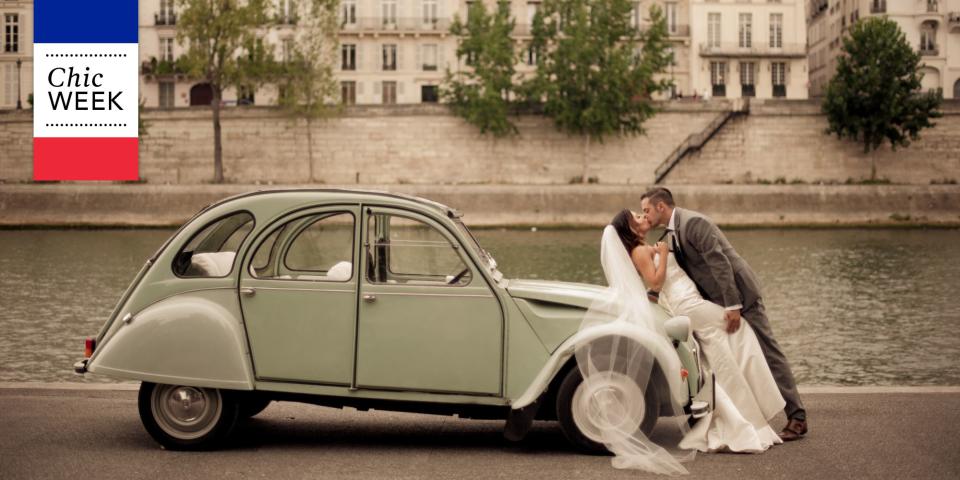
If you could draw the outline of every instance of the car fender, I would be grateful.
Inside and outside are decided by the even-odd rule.
[[[556,350],[524,393],[510,404],[513,409],[523,408],[535,402],[549,386],[551,381],[574,354],[577,346],[606,336],[620,336],[630,338],[650,351],[656,359],[665,375],[669,388],[671,397],[678,405],[685,405],[689,399],[689,392],[680,375],[682,365],[677,355],[666,338],[622,321],[616,321],[595,326],[579,331],[562,343]]]
[[[118,331],[104,345],[99,345],[88,366],[90,372],[126,379],[168,384],[196,386],[240,390],[253,390],[253,376],[235,288],[223,288],[188,292],[161,300],[124,319]]]

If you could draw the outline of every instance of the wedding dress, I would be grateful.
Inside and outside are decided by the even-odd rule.
[[[660,297],[666,308],[676,315],[687,315],[709,364],[716,376],[716,400],[714,410],[696,423],[692,429],[688,429],[681,405],[674,404],[661,409],[661,414],[672,409],[674,417],[660,417],[653,439],[647,437],[636,422],[628,421],[637,403],[643,403],[642,392],[617,391],[607,388],[612,378],[628,376],[642,389],[646,389],[651,379],[661,371],[679,371],[679,362],[662,326],[657,323],[641,279],[614,228],[608,225],[604,231],[601,244],[601,262],[608,287],[605,294],[591,304],[579,329],[601,328],[621,336],[647,339],[646,346],[635,342],[585,342],[576,347],[575,353],[585,390],[602,392],[589,401],[575,404],[576,413],[600,426],[604,444],[615,456],[612,461],[613,467],[645,470],[654,473],[673,475],[688,473],[681,463],[693,460],[695,452],[727,449],[740,452],[760,452],[781,441],[766,421],[783,409],[784,404],[752,330],[745,322],[735,334],[726,335],[723,308],[702,299],[693,283],[674,261],[668,263],[667,277]],[[662,356],[669,365],[659,365],[651,350],[668,353]],[[669,435],[672,428],[680,435]]]
[[[748,323],[743,320],[737,332],[730,334],[726,332],[725,310],[720,306],[704,300],[695,285],[678,264],[673,253],[667,255],[666,277],[658,302],[674,315],[683,315],[690,318],[692,328],[716,380],[716,399],[713,411],[694,426],[681,441],[680,448],[707,451],[762,452],[771,446],[783,442],[767,422],[784,408],[785,403],[767,364],[754,332]],[[653,260],[657,266],[662,261],[658,253]]]

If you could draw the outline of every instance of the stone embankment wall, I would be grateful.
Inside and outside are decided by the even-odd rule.
[[[877,176],[898,183],[927,184],[948,179],[960,182],[960,101],[946,101],[942,107],[943,117],[934,120],[936,127],[920,131],[920,139],[906,148],[892,150],[886,145],[866,155],[861,144],[823,134],[828,124],[817,103],[812,101],[768,102],[753,101],[748,115],[734,116],[700,151],[688,156],[665,178],[665,184],[751,183],[771,181],[834,182],[843,182],[850,178],[857,180],[870,177],[871,160],[876,162]]]
[[[604,143],[586,145],[582,138],[557,133],[549,119],[526,115],[516,120],[520,133],[517,137],[496,140],[482,136],[477,130],[438,105],[404,105],[388,107],[350,107],[339,117],[308,122],[271,108],[229,108],[223,114],[224,169],[227,183],[340,184],[521,184],[564,185],[584,176],[609,185],[652,184],[654,170],[688,135],[700,131],[719,114],[734,107],[729,101],[661,103],[661,112],[646,124],[646,136],[607,139]],[[921,139],[908,148],[892,151],[885,147],[867,156],[858,144],[825,135],[826,121],[817,103],[802,101],[753,101],[748,114],[733,117],[700,151],[687,156],[665,179],[665,184],[755,183],[759,181],[840,182],[869,176],[871,155],[877,160],[878,175],[896,183],[925,184],[944,179],[960,180],[960,101],[946,102],[936,127],[922,132]],[[140,146],[140,176],[148,184],[203,184],[212,177],[212,124],[208,108],[145,111],[143,115],[149,129]],[[32,113],[0,112],[0,183],[30,182],[32,175]]]

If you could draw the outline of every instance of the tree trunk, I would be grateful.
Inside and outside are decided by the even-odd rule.
[[[864,154],[869,155],[871,163],[870,181],[876,180],[876,164],[875,155],[870,155],[871,149],[871,141],[867,135],[864,135]]]
[[[306,132],[308,152],[308,160],[309,182],[313,183],[315,180],[313,159],[312,138],[312,124],[311,117],[308,115],[306,118]]]
[[[589,156],[590,136],[586,135],[584,140],[583,153],[583,162],[581,179],[581,183],[588,184],[588,178],[589,160]]]
[[[220,118],[222,91],[220,86],[214,85],[212,89],[213,96],[211,105],[213,114],[214,146],[214,183],[223,183],[224,178],[223,174],[222,157],[221,126]]]

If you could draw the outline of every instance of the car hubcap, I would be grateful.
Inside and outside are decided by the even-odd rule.
[[[151,408],[158,425],[168,434],[176,438],[186,440],[198,438],[210,432],[220,417],[222,410],[220,391],[213,389],[185,386],[156,385],[151,400]]]
[[[645,401],[644,392],[630,376],[615,372],[605,372],[590,376],[580,384],[574,393],[571,407],[574,423],[583,435],[595,442],[608,444],[620,439],[632,436],[640,427],[644,419],[645,411]]]

